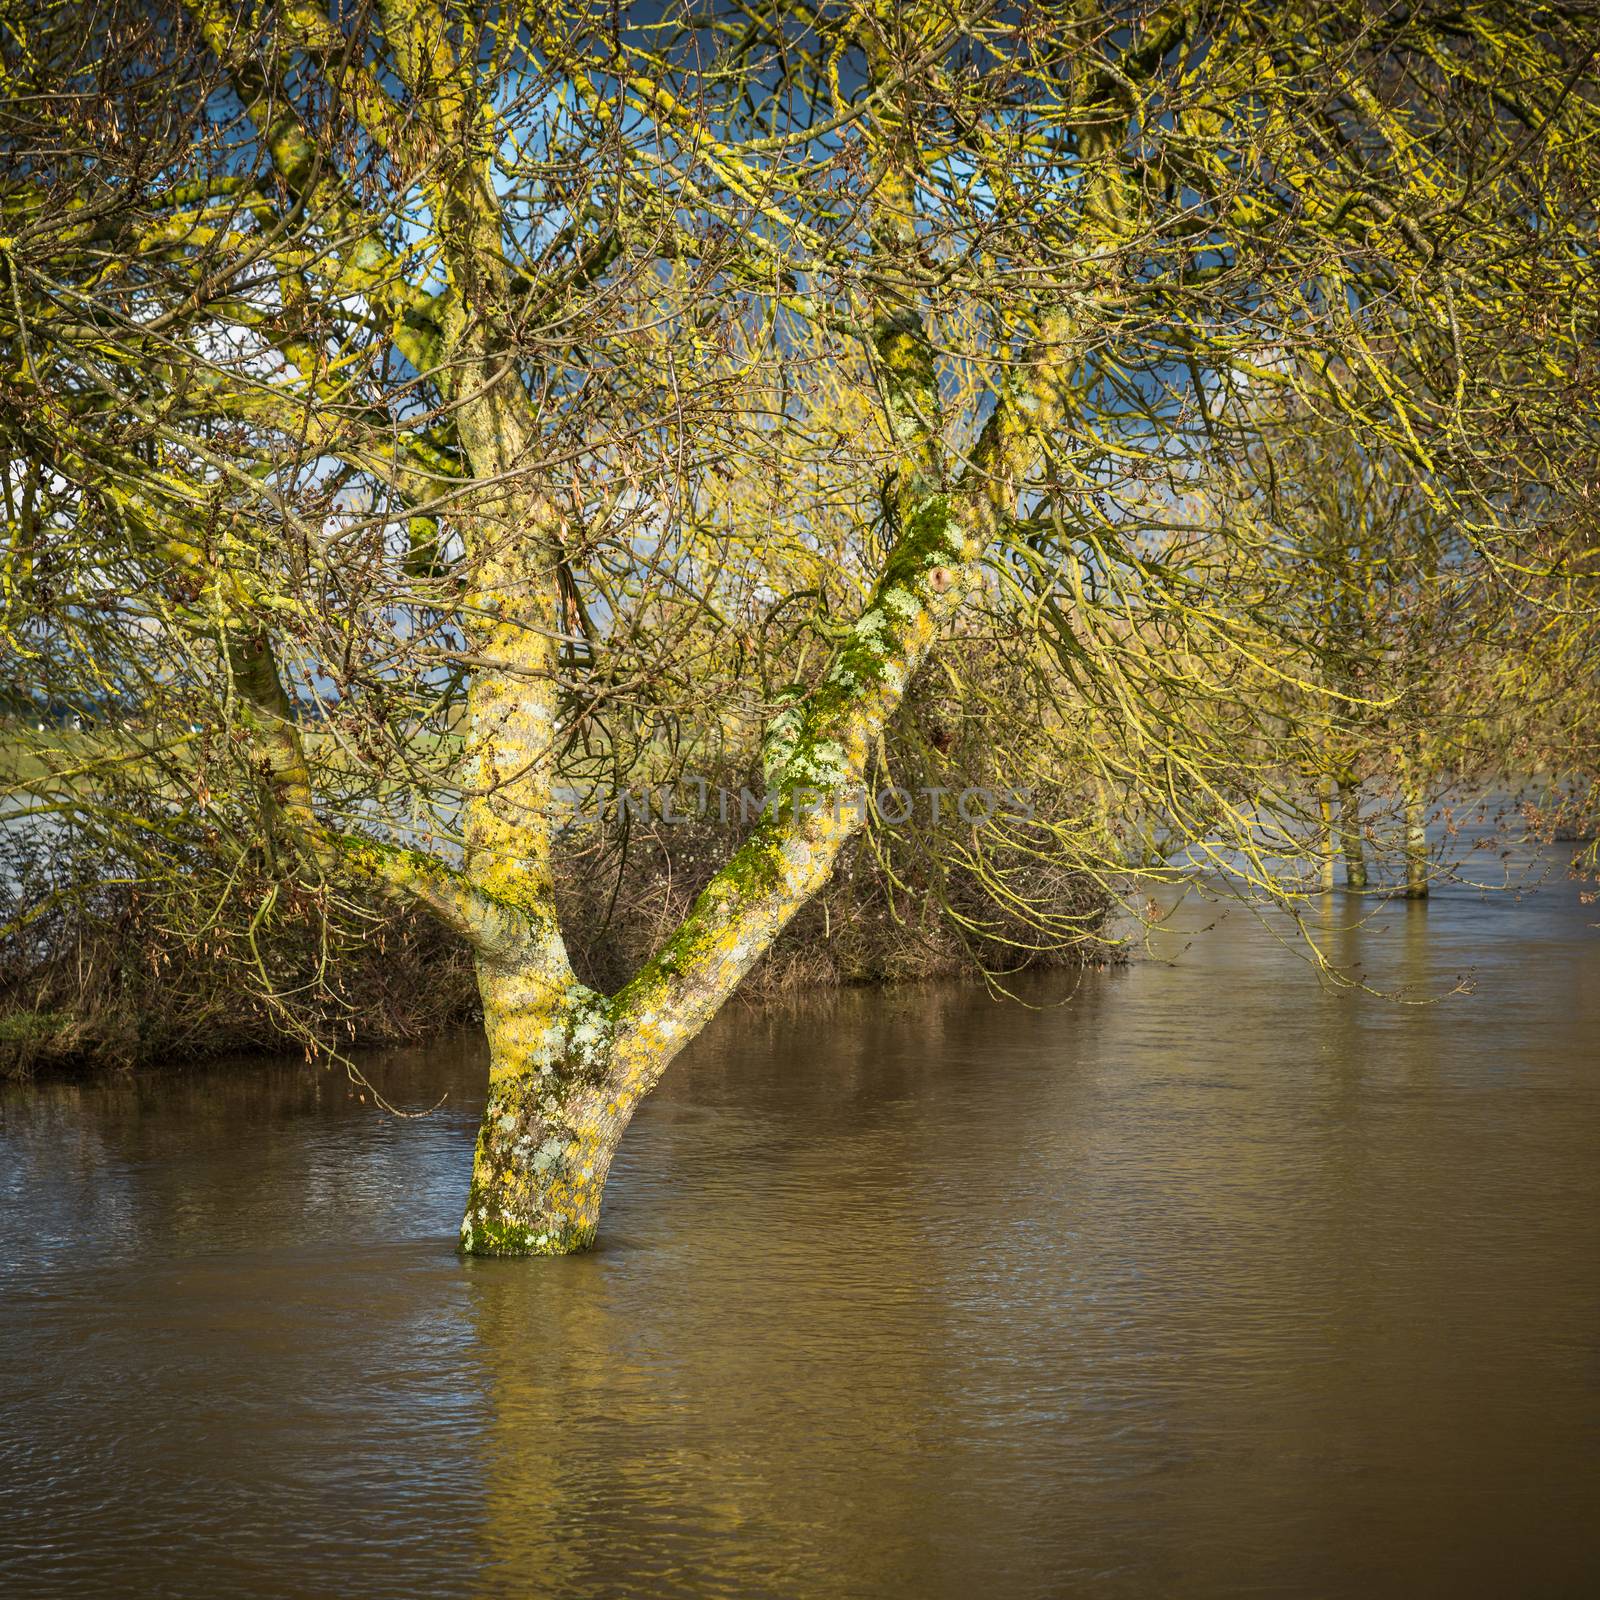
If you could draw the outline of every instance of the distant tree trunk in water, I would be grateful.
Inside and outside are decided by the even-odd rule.
[[[1336,833],[1334,828],[1333,781],[1331,777],[1324,775],[1318,779],[1318,801],[1321,825],[1321,886],[1324,892],[1331,892],[1335,885],[1335,860],[1337,853]]]
[[[1429,894],[1428,852],[1421,760],[1402,749],[1398,753],[1404,815],[1405,855],[1405,878],[1404,897],[1409,900],[1425,900]]]
[[[1345,888],[1354,891],[1365,891],[1368,887],[1368,875],[1361,832],[1360,809],[1360,785],[1353,775],[1343,773],[1338,780],[1341,817],[1340,828],[1345,866]]]

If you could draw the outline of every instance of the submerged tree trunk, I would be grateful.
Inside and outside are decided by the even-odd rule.
[[[479,968],[490,1056],[488,1093],[475,1151],[472,1181],[461,1229],[461,1248],[478,1255],[560,1255],[589,1248],[595,1236],[605,1178],[637,1100],[616,1082],[610,1010],[608,1000],[574,982],[558,991],[535,975],[499,970],[486,961]]]
[[[1348,890],[1363,891],[1368,888],[1368,873],[1363,844],[1360,815],[1360,785],[1352,774],[1346,773],[1337,778],[1340,801],[1340,832],[1345,865],[1345,883]]]
[[[613,1156],[639,1101],[653,1089],[678,1051],[692,1040],[796,913],[826,881],[843,845],[859,830],[863,812],[856,806],[809,804],[784,807],[765,817],[727,866],[708,884],[677,931],[625,988],[609,999],[576,982],[555,929],[511,949],[505,959],[480,958],[479,977],[490,1056],[490,1084],[461,1234],[462,1249],[480,1255],[562,1255],[585,1249],[594,1242],[604,1185]],[[822,742],[853,771],[864,771],[867,727],[879,725],[896,692],[885,689],[872,723],[853,723],[840,743]],[[787,759],[817,774],[817,751],[803,742]]]
[[[1405,898],[1409,900],[1423,900],[1429,896],[1429,863],[1421,762],[1403,749],[1398,752],[1404,818]]]
[[[1325,775],[1318,779],[1318,801],[1321,829],[1321,887],[1325,893],[1331,893],[1335,885],[1335,863],[1338,849],[1336,832],[1334,824],[1333,779]]]
[[[605,1180],[633,1108],[607,1092],[606,1085],[556,1072],[516,1072],[492,1068],[489,1092],[475,1150],[472,1181],[460,1233],[461,1249],[476,1255],[561,1255],[589,1249],[595,1238]]]

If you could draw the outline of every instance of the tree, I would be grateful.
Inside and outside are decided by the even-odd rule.
[[[1296,631],[1315,645],[1316,679],[1306,684],[1263,678],[1262,689],[1304,744],[1303,771],[1314,786],[1323,851],[1321,887],[1333,887],[1336,861],[1343,857],[1345,887],[1358,892],[1370,888],[1367,839],[1382,847],[1393,832],[1405,898],[1426,899],[1433,868],[1426,833],[1427,810],[1486,742],[1461,735],[1481,713],[1486,654],[1515,619],[1494,602],[1484,562],[1443,511],[1466,498],[1434,480],[1425,490],[1411,462],[1393,448],[1364,442],[1340,417],[1317,413],[1298,395],[1276,398],[1252,417],[1259,438],[1244,457],[1250,472],[1235,476],[1238,498],[1219,504],[1216,514],[1252,523],[1280,562]],[[1362,811],[1363,792],[1392,790],[1393,816]]]
[[[6,632],[16,675],[37,698],[72,692],[104,722],[87,750],[38,750],[12,786],[36,815],[72,813],[159,873],[167,839],[195,838],[261,886],[261,914],[324,912],[356,883],[426,906],[475,951],[491,1078],[461,1239],[475,1253],[563,1253],[591,1242],[610,1159],[635,1108],[865,827],[908,689],[941,675],[1004,767],[1053,752],[1074,787],[1251,883],[1270,885],[1281,762],[1252,674],[1302,677],[1309,653],[1260,542],[1187,516],[1196,471],[1227,472],[1246,446],[1229,396],[1337,362],[1375,375],[1355,423],[1430,470],[1479,445],[1507,399],[1491,379],[1512,346],[1584,341],[1589,322],[1520,324],[1586,273],[1594,110],[1584,29],[1559,10],[1159,5],[719,4],[704,8],[445,3],[98,5],[85,17],[41,1],[21,8],[5,49],[0,431],[10,451]],[[599,785],[698,761],[728,734],[760,746],[769,805],[651,960],[611,996],[573,973],[551,889],[564,808]],[[1049,819],[1042,847],[1113,879],[1138,861],[1093,804]],[[986,694],[997,657],[1016,686],[1001,706]]]

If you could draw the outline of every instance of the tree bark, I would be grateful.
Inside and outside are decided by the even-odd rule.
[[[1421,763],[1403,749],[1398,753],[1404,814],[1405,898],[1409,900],[1426,900],[1429,894],[1429,862]]]
[[[479,967],[490,1058],[488,1094],[475,1150],[472,1180],[460,1234],[462,1250],[475,1255],[562,1255],[586,1249],[594,1242],[606,1174],[638,1100],[617,1083],[610,1002],[575,982],[559,992],[528,972],[507,971],[485,961]]]
[[[1349,773],[1340,775],[1338,781],[1341,815],[1340,831],[1345,865],[1345,883],[1348,890],[1360,892],[1368,889],[1369,881],[1361,831],[1359,782]]]
[[[1335,863],[1338,851],[1337,835],[1334,823],[1333,780],[1328,776],[1318,778],[1318,800],[1321,829],[1321,888],[1326,893],[1331,893],[1335,886]]]

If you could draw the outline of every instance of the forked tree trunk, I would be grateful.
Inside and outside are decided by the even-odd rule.
[[[482,619],[483,660],[515,663],[516,670],[477,672],[471,685],[464,838],[469,872],[482,900],[509,907],[510,936],[478,939],[491,1082],[461,1238],[469,1254],[566,1254],[593,1242],[610,1161],[637,1104],[829,875],[842,847],[864,825],[866,776],[885,725],[932,646],[979,584],[978,556],[1004,513],[1039,458],[1039,440],[1051,437],[1080,342],[1076,308],[1049,314],[1020,374],[1010,381],[954,484],[942,435],[939,370],[920,304],[891,289],[873,324],[874,384],[898,467],[885,503],[897,532],[869,597],[818,681],[767,721],[761,765],[774,805],[699,895],[684,920],[634,978],[609,1001],[573,980],[550,894],[549,759],[559,715],[561,599],[554,575],[567,548],[560,516],[487,499],[471,611]],[[914,282],[917,145],[901,112],[886,98],[878,127],[871,250],[891,265],[884,282]],[[520,462],[539,459],[538,419],[499,373],[515,370],[482,351],[483,405],[456,413],[484,483],[511,482]],[[464,274],[485,254],[468,228],[456,260]],[[536,548],[490,536],[496,530],[539,530]],[[889,59],[871,61],[871,76],[882,83],[899,68]],[[471,319],[458,326],[463,350],[473,346]]]
[[[640,1099],[651,1091],[677,1052],[694,1038],[792,917],[825,883],[844,843],[856,833],[861,816],[855,808],[819,807],[764,820],[698,898],[679,929],[624,989],[609,1000],[574,981],[559,937],[531,941],[502,962],[480,957],[478,973],[490,1054],[490,1084],[461,1235],[462,1249],[478,1255],[562,1255],[587,1248],[594,1240],[604,1186],[613,1156]],[[866,755],[857,740],[850,760],[863,763]]]

